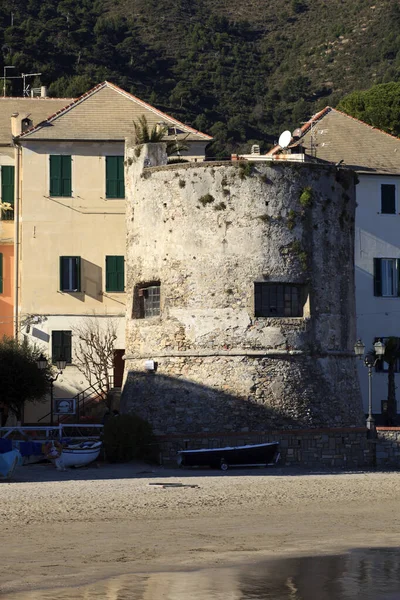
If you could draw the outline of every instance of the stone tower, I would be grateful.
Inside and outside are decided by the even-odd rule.
[[[125,380],[121,409],[135,412],[151,422],[157,434],[254,431],[364,425],[353,349],[355,329],[353,244],[355,203],[353,174],[346,170],[306,163],[251,162],[180,163],[167,166],[164,144],[152,144],[140,147],[126,143],[127,193],[127,312]]]

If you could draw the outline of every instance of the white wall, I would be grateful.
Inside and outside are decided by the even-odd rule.
[[[357,336],[362,339],[366,347],[366,351],[372,348],[375,337],[386,337],[395,336],[400,337],[400,297],[387,298],[374,296],[373,263],[373,258],[400,258],[400,177],[389,176],[359,175],[360,181],[356,188],[357,205],[356,214],[355,245],[355,267],[356,295],[357,327]],[[387,373],[377,373],[373,370],[373,412],[381,413],[381,401],[387,399]],[[396,214],[381,214],[381,184],[397,184],[397,201]],[[365,411],[368,411],[368,370],[360,360],[359,367],[359,375]],[[396,385],[400,396],[400,375],[396,375]],[[400,397],[397,403],[400,409]]]

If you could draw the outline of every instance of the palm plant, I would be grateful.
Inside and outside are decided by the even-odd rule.
[[[167,126],[157,124],[150,128],[146,116],[144,115],[139,117],[137,123],[135,120],[133,123],[136,142],[138,145],[150,143],[157,143],[163,141],[165,136],[168,134],[168,130]],[[180,156],[180,152],[187,149],[186,145],[176,140],[168,140],[166,143],[166,152],[168,156],[176,154]]]

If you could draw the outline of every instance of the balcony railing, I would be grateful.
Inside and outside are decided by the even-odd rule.
[[[4,221],[13,221],[14,219],[14,210],[12,209],[2,209],[1,212],[1,220]]]

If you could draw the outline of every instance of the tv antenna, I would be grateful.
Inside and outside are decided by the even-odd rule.
[[[31,73],[27,74],[23,73],[22,72],[21,77],[23,80],[23,96],[29,96],[30,90],[30,85],[28,84],[26,84],[26,78],[30,77],[39,76],[43,73]]]
[[[286,149],[289,145],[291,141],[292,137],[292,135],[290,131],[286,130],[280,135],[279,139],[278,144],[282,149]]]

